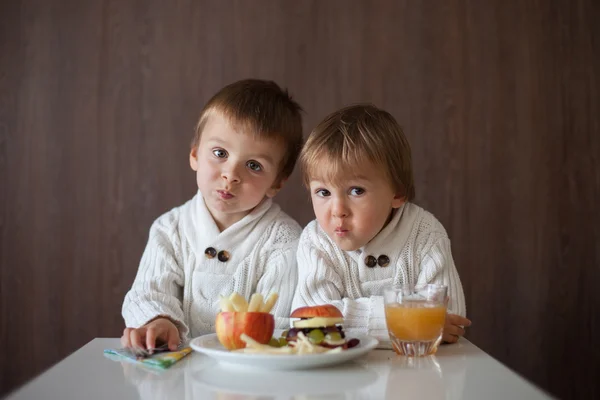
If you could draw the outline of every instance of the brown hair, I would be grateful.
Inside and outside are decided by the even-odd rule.
[[[310,134],[300,156],[300,161],[303,171],[304,184],[308,187],[311,179],[322,179],[335,184],[338,176],[350,173],[360,174],[360,168],[367,160],[383,169],[394,190],[406,197],[406,201],[413,200],[415,192],[410,146],[401,127],[391,114],[370,104],[358,104],[343,108],[327,116]]]
[[[280,168],[279,179],[285,179],[291,175],[302,147],[302,109],[298,103],[294,101],[287,91],[279,87],[275,82],[255,79],[248,79],[235,82],[224,87],[207,102],[201,113],[192,142],[192,148],[199,145],[202,132],[210,116],[218,113],[227,119],[236,128],[252,134],[261,139],[273,139],[281,141],[285,147],[285,153]]]

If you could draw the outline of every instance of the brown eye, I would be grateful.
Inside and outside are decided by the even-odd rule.
[[[223,158],[227,157],[228,154],[227,153],[224,149],[215,149],[214,151],[213,149],[213,154],[218,158]]]
[[[365,190],[359,187],[354,187],[350,190],[350,194],[352,195],[359,196],[365,193]]]
[[[262,168],[261,164],[253,160],[249,161],[248,161],[246,165],[252,170],[256,172],[261,171],[262,171],[263,168]]]

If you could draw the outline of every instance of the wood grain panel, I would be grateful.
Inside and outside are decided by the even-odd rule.
[[[526,1],[303,1],[295,2],[251,1],[53,1],[17,0],[0,4],[0,339],[11,344],[11,358],[0,357],[0,394],[7,392],[97,336],[118,336],[123,328],[119,310],[125,293],[132,282],[151,222],[160,214],[190,198],[195,191],[193,175],[188,166],[188,146],[200,108],[215,91],[234,80],[250,77],[273,79],[290,90],[304,108],[306,134],[326,114],[350,102],[371,101],[393,113],[403,125],[413,147],[418,203],[431,211],[447,226],[473,324],[468,335],[473,342],[520,374],[561,398],[598,398],[600,349],[594,344],[598,335],[600,242],[600,131],[599,102],[600,8],[594,0]],[[311,207],[296,171],[278,198],[284,208],[303,225],[313,217]]]

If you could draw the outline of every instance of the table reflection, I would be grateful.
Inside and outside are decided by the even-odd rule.
[[[282,399],[305,400],[329,399],[352,400],[379,398],[370,387],[380,380],[377,372],[363,364],[352,362],[334,367],[311,370],[283,371],[274,371],[224,366],[205,359],[202,355],[192,354],[167,371],[158,372],[126,362],[121,362],[125,379],[137,389],[140,399],[146,400],[170,398],[236,400],[247,399],[276,400]]]
[[[399,356],[394,353],[388,353],[384,360],[380,357],[368,356],[364,363],[369,368],[377,372],[379,379],[379,384],[374,386],[384,387],[378,397],[372,398],[391,399],[401,398],[444,399],[463,399],[465,381],[466,357],[453,355],[453,357],[433,355],[422,357],[413,357]]]
[[[221,365],[202,355],[193,353],[168,370],[159,372],[126,362],[121,362],[125,379],[136,388],[141,400],[168,399],[269,400],[315,400],[319,399],[352,400],[403,398],[462,399],[464,395],[466,356],[461,354],[460,344],[447,353],[417,358],[398,356],[393,352],[386,350],[374,350],[364,357],[342,365],[311,370],[278,371]]]

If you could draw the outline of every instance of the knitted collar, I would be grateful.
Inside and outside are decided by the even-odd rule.
[[[223,231],[220,231],[205,203],[202,195],[199,190],[191,202],[187,215],[182,216],[185,220],[185,233],[190,243],[194,244],[193,252],[202,257],[206,248],[212,247],[218,250],[227,250],[235,259],[237,255],[244,258],[256,244],[256,240],[252,240],[253,237],[258,238],[278,215],[279,207],[270,198],[266,198],[246,216]]]
[[[411,203],[406,203],[398,208],[392,218],[386,226],[369,242],[364,246],[356,250],[345,252],[360,265],[364,265],[364,258],[371,255],[376,258],[382,255],[387,255],[393,264],[398,259],[411,233],[415,221],[419,214],[419,207]]]

